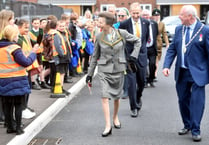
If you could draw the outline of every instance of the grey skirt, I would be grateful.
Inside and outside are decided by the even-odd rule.
[[[122,96],[123,92],[124,76],[124,72],[114,73],[105,73],[99,72],[98,75],[100,79],[102,90],[102,98],[111,98],[115,99],[115,100],[120,98]]]

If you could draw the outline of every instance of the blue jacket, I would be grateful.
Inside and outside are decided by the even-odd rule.
[[[197,85],[202,86],[203,86],[209,83],[209,27],[205,26],[202,29],[199,33],[196,32],[198,32],[202,25],[200,22],[197,22],[191,38],[197,33],[197,34],[195,38],[192,41],[187,48],[185,55],[187,55],[188,68],[191,74],[193,79]],[[175,74],[175,80],[178,81],[182,62],[181,57],[182,59],[182,30],[183,26],[181,25],[176,28],[174,38],[167,51],[165,59],[163,68],[170,68],[175,58],[176,57],[177,57],[176,61]]]
[[[28,94],[31,92],[27,76],[23,76],[19,77],[3,78],[0,78],[0,96],[16,96]],[[26,67],[32,64],[33,62],[36,58],[36,54],[34,53],[32,53],[26,58],[23,53],[21,49],[16,49],[12,54],[14,57],[15,62],[16,62],[21,65],[21,66]],[[2,49],[4,47],[8,46],[15,43],[11,42],[7,41],[9,40],[0,40],[0,49]],[[2,55],[1,57],[3,57]]]

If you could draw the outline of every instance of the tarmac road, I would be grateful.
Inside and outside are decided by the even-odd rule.
[[[104,127],[104,119],[102,109],[100,95],[101,97],[100,84],[97,76],[93,79],[92,95],[90,95],[87,87],[85,87],[78,93],[76,97],[67,104],[64,108],[33,140],[33,141],[37,140],[36,145],[43,144],[44,140],[46,144],[52,144],[53,141],[59,140],[57,144],[64,145],[134,145],[194,145],[209,145],[209,116],[208,97],[206,97],[206,105],[201,127],[201,131],[202,141],[199,143],[194,143],[191,138],[191,134],[180,136],[177,133],[183,126],[178,108],[178,104],[175,89],[175,84],[173,76],[173,71],[169,78],[164,77],[161,72],[161,67],[159,72],[158,81],[155,88],[145,88],[143,95],[143,106],[137,118],[130,118],[129,99],[121,99],[121,103],[119,111],[119,116],[122,127],[121,129],[112,129],[112,135],[105,138],[101,137]],[[110,99],[111,115],[113,112],[113,101]],[[209,88],[206,86],[206,96],[208,96]],[[49,142],[47,143],[47,138]]]

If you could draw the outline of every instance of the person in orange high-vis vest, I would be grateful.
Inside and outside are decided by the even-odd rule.
[[[25,95],[30,93],[31,92],[27,75],[26,67],[30,66],[35,60],[36,58],[36,52],[38,49],[38,47],[34,47],[28,55],[27,57],[24,55],[22,50],[20,46],[16,44],[16,42],[18,38],[19,31],[17,27],[15,26],[9,25],[4,28],[4,29],[2,33],[4,38],[0,40],[0,55],[1,53],[0,62],[0,96],[4,105],[5,122],[7,129],[6,133],[15,133],[18,135],[24,133],[23,129],[21,128],[22,114],[22,108],[24,104]]]
[[[73,81],[72,82],[72,77],[69,77],[69,75],[70,71],[69,73],[69,68],[71,61],[72,56],[73,58],[71,44],[72,41],[71,38],[72,40],[71,35],[72,35],[69,29],[68,29],[70,21],[70,16],[66,14],[62,14],[61,16],[61,20],[65,22],[65,29],[63,34],[61,31],[61,33],[66,39],[66,43],[68,44],[66,44],[68,49],[67,50],[69,55],[70,55],[69,57],[70,61],[68,66],[68,70],[65,74],[64,79],[64,83],[72,83]]]
[[[23,52],[25,56],[28,56],[33,48],[32,47],[29,36],[28,37],[29,27],[29,22],[27,20],[21,19],[17,22],[17,23],[19,30],[20,33],[18,39],[18,43],[22,48]],[[38,74],[40,72],[39,67],[39,65],[37,59],[36,59],[33,64],[28,67],[27,67],[29,83],[31,88],[33,87],[31,86],[35,84],[35,82],[31,80],[31,76],[35,74],[32,73],[34,73]],[[26,95],[25,98],[25,102],[26,102],[23,108],[23,112],[22,117],[26,119],[29,119],[35,116],[36,114],[33,110],[28,107],[28,105],[29,95]],[[39,47],[39,45],[37,44],[35,44],[34,47]]]
[[[14,17],[14,12],[11,10],[2,9],[0,12],[0,39],[2,39],[2,35],[4,28],[8,25],[14,25],[14,20],[15,22]],[[4,107],[2,103],[2,99],[0,97],[0,122],[1,122],[3,123],[5,119],[4,112]]]
[[[64,61],[66,60],[62,60],[67,56],[67,51],[66,44],[64,38],[60,32],[55,29],[55,27],[53,28],[51,28],[48,33],[50,35],[52,35],[52,39],[53,45],[52,44],[53,54],[53,58],[56,70],[56,74],[58,72],[60,72],[61,84],[63,90],[62,91],[67,95],[71,94],[67,91],[63,89],[64,76],[67,71],[68,67],[67,67],[65,62]],[[58,26],[56,21],[51,21],[51,23],[56,23],[56,26],[57,28],[60,27],[61,23],[58,23]],[[52,86],[54,89],[55,80],[52,82],[54,82]],[[65,30],[65,23],[63,24],[62,22],[64,28]]]

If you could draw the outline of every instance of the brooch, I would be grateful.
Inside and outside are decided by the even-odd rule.
[[[201,33],[199,36],[199,41],[201,42],[202,41],[202,37],[203,37]]]

